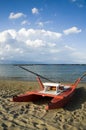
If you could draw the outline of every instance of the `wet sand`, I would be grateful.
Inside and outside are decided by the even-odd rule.
[[[46,101],[39,101],[39,102],[34,104],[30,102],[24,103],[19,103],[11,102],[10,99],[12,99],[13,96],[19,94],[26,92],[27,90],[31,91],[33,89],[38,89],[38,84],[34,82],[13,81],[7,80],[0,80],[0,130],[86,130],[86,83],[80,83],[77,88],[76,91],[76,92],[70,102],[64,108],[51,110],[47,111],[45,109]]]

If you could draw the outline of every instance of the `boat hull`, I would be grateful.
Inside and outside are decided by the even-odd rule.
[[[24,95],[18,96],[14,96],[13,99],[14,102],[29,102],[38,101],[36,100],[40,99],[40,95],[30,94],[28,95]]]
[[[28,92],[25,94],[20,95],[18,96],[14,96],[13,99],[14,102],[32,102],[39,101],[39,100],[44,98],[49,97],[53,98],[55,96],[53,95],[54,96],[50,95],[41,93],[40,94],[38,90],[38,92],[31,91],[33,92]]]
[[[47,105],[45,109],[47,110],[52,109],[61,108],[65,106],[70,100],[72,97],[75,91],[73,91],[73,93],[70,93],[72,94],[66,97],[60,98],[62,99],[56,98],[57,99],[53,98],[49,104]],[[53,102],[53,100],[54,100],[54,101]]]
[[[72,89],[68,91],[63,93],[62,95],[55,95],[45,94],[37,92],[32,91],[34,92],[28,92],[25,94],[20,95],[18,96],[14,96],[13,99],[14,102],[31,102],[40,101],[40,99],[42,99],[46,97],[50,97],[51,99],[48,104],[45,108],[46,110],[60,108],[66,105],[73,95],[75,91],[75,88],[74,90]]]
[[[47,110],[52,109],[60,108],[66,105],[68,102],[72,97],[75,91],[77,86],[81,79],[79,78],[74,84],[70,85],[69,84],[70,88],[66,91],[62,92],[61,94],[57,95],[54,94],[54,95],[46,93],[43,93],[39,91],[36,91],[28,92],[24,94],[18,96],[14,96],[13,99],[14,102],[31,102],[38,101],[43,98],[46,97],[50,97],[51,99],[49,103],[48,104],[45,109]]]

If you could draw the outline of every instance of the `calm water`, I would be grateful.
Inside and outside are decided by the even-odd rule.
[[[74,81],[80,76],[84,73],[86,72],[86,65],[25,65],[27,66],[22,66],[24,67],[43,76],[50,79],[54,81],[68,82],[72,82]],[[11,65],[0,65],[0,79],[14,79],[19,80],[34,81],[36,80],[36,76],[22,69],[17,66]],[[86,77],[81,81],[86,82]]]

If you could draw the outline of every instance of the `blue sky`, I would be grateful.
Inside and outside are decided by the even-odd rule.
[[[86,64],[86,0],[1,0],[0,3],[0,63],[2,63],[6,61],[16,61],[21,62],[19,61],[42,63],[51,63],[62,64],[60,63],[66,64],[64,63]]]

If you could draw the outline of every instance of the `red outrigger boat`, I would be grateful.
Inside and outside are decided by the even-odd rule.
[[[78,84],[85,75],[86,77],[86,74],[83,75],[79,78],[72,84],[68,84],[66,85],[58,83],[47,82],[43,83],[42,82],[38,76],[37,77],[38,82],[40,86],[40,90],[38,91],[29,91],[24,94],[23,94],[16,96],[13,97],[13,101],[16,102],[31,102],[38,101],[43,98],[48,97],[52,98],[51,99],[51,100],[47,105],[45,109],[47,110],[51,109],[60,108],[66,105],[73,95]],[[22,66],[21,68],[23,68]]]

